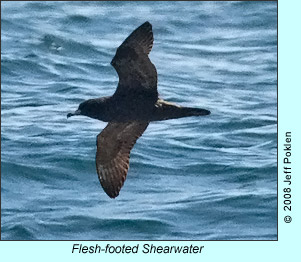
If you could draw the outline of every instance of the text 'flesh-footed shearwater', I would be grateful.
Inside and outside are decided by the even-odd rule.
[[[157,121],[192,116],[200,116],[209,115],[210,111],[204,109],[184,107],[165,101],[158,97],[157,86],[157,72],[155,67],[150,60],[148,56],[152,48],[154,40],[151,23],[145,22],[130,34],[118,48],[111,64],[117,72],[119,77],[119,82],[116,91],[112,96],[86,100],[80,104],[76,111],[67,115],[68,118],[75,115],[82,115],[109,123],[97,137],[96,168],[101,185],[109,197],[114,198],[118,196],[126,178],[129,167],[130,152],[138,138],[142,135],[151,121]]]

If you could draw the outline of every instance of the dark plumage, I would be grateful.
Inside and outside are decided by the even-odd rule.
[[[67,117],[75,115],[83,115],[109,123],[97,137],[96,167],[100,182],[105,192],[112,198],[117,197],[125,180],[129,166],[129,162],[130,152],[136,141],[143,133],[151,121],[157,121],[192,116],[210,115],[210,111],[203,109],[183,107],[163,100],[158,98],[157,85],[157,74],[155,66],[152,64],[148,56],[153,46],[153,36],[152,27],[149,22],[146,22],[132,32],[118,48],[111,64],[117,72],[119,77],[119,83],[113,96],[87,100],[80,104],[77,110],[73,113],[69,113]]]

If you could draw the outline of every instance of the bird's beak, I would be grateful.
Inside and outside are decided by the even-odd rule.
[[[72,112],[67,114],[67,118],[72,117],[70,116],[80,115],[81,113],[81,111],[80,110],[76,110],[76,111],[72,113]]]

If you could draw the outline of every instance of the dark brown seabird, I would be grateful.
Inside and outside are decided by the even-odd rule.
[[[119,77],[119,82],[116,91],[112,96],[86,100],[79,105],[78,109],[74,113],[70,113],[66,116],[83,115],[109,123],[97,137],[96,168],[100,182],[104,190],[110,198],[114,198],[118,196],[121,188],[123,186],[129,167],[130,152],[138,138],[142,135],[151,121],[157,121],[192,116],[200,116],[209,115],[210,111],[204,109],[184,107],[165,101],[158,97],[157,86],[157,74],[155,66],[152,64],[148,56],[153,46],[153,36],[152,27],[149,22],[145,22],[130,34],[118,48],[111,64],[117,72]]]

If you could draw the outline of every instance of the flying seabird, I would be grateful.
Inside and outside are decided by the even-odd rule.
[[[129,167],[130,152],[138,138],[142,135],[151,121],[157,121],[192,116],[200,116],[209,115],[210,111],[204,109],[184,107],[165,101],[158,97],[157,84],[157,72],[155,67],[150,60],[148,56],[152,48],[154,39],[153,37],[152,26],[149,22],[145,22],[131,33],[117,49],[116,53],[111,62],[119,77],[119,82],[115,93],[111,96],[87,100],[81,103],[76,111],[67,115],[67,118],[76,115],[82,115],[109,123],[97,137],[96,167],[99,179],[102,186],[107,195],[111,198],[117,197],[124,183]]]

